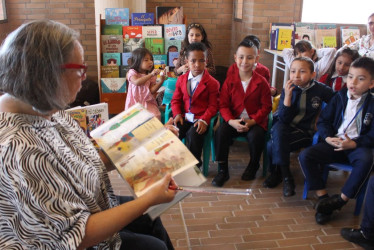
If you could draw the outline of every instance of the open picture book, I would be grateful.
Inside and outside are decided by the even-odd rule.
[[[135,197],[139,197],[148,190],[167,173],[171,173],[177,185],[184,186],[198,186],[207,181],[195,164],[199,163],[178,137],[164,127],[164,126],[154,115],[139,104],[136,104],[129,109],[117,115],[90,133],[91,136],[101,148],[107,156],[113,163]],[[166,210],[187,196],[189,192],[182,191],[177,193],[173,201],[151,207],[147,212],[152,219],[160,215]]]

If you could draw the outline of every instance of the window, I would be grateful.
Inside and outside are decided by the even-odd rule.
[[[7,21],[6,11],[5,4],[5,0],[0,0],[0,23]]]
[[[373,8],[373,0],[355,0],[353,3],[352,0],[303,0],[302,16],[301,20],[302,22],[323,23],[332,23],[355,24],[367,24],[368,16],[374,12]]]
[[[243,16],[243,0],[234,0],[234,20],[241,21]]]

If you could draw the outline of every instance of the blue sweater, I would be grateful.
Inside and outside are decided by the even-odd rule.
[[[290,107],[284,106],[284,96],[285,94],[283,89],[280,99],[278,111],[278,117],[279,121],[297,128],[309,133],[312,135],[314,133],[315,129],[316,120],[320,111],[322,106],[322,102],[329,102],[332,97],[334,93],[332,89],[326,85],[318,82],[312,79],[311,84],[308,88],[303,90],[299,87],[295,87],[292,92],[291,105]]]
[[[335,95],[330,102],[323,110],[318,121],[317,126],[320,137],[324,140],[328,137],[334,137],[343,121],[343,116],[348,103],[347,88],[344,88]],[[359,136],[353,140],[357,143],[357,147],[374,147],[374,125],[373,121],[374,111],[374,97],[369,93],[368,93],[362,105],[364,105],[361,114],[355,119],[360,119]]]

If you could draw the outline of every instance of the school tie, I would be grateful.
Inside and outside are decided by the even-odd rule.
[[[339,91],[342,87],[342,77],[338,77],[340,76],[336,77],[335,85],[334,87],[334,91]]]

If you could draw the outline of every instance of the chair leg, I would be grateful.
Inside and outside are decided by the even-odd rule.
[[[359,216],[361,211],[362,206],[364,201],[367,187],[368,181],[366,181],[362,188],[357,196],[356,201],[354,212],[355,217],[356,216]]]
[[[302,199],[303,198],[305,201],[307,198],[309,187],[307,182],[305,179],[304,183],[304,187]]]

